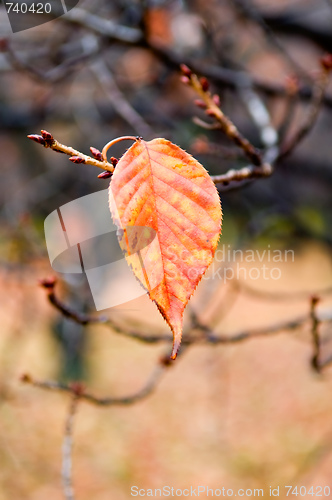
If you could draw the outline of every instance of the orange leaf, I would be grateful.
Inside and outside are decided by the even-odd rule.
[[[114,221],[119,228],[118,235],[120,244],[135,275],[145,288],[172,330],[174,339],[171,358],[175,359],[181,341],[183,312],[199,281],[212,261],[220,234],[222,214],[218,193],[215,186],[203,166],[189,154],[167,140],[159,138],[148,142],[138,139],[122,157],[116,167],[110,185],[110,207]]]

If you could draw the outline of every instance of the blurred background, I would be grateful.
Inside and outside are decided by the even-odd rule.
[[[12,33],[4,5],[0,3],[0,140],[1,162],[0,201],[0,499],[59,500],[62,496],[60,476],[62,436],[69,401],[66,395],[42,391],[19,382],[22,373],[31,373],[35,378],[84,382],[93,394],[119,396],[140,390],[165,349],[165,345],[137,342],[101,325],[82,326],[62,317],[49,303],[37,281],[54,274],[48,259],[43,227],[45,217],[61,205],[109,186],[92,166],[71,164],[67,157],[30,142],[26,136],[47,129],[61,142],[89,155],[89,146],[101,149],[110,139],[123,135],[165,137],[195,156],[213,176],[248,164],[242,153],[218,130],[206,128],[211,121],[194,103],[195,93],[180,81],[179,64],[183,62],[209,79],[212,91],[220,96],[222,109],[255,146],[266,149],[284,144],[305,121],[311,92],[320,69],[319,59],[332,49],[332,0],[112,0],[81,1],[66,15],[36,27]],[[241,185],[220,186],[224,220],[220,249],[255,250],[257,258],[253,263],[238,258],[216,262],[190,302],[190,309],[218,334],[229,335],[265,328],[267,334],[240,343],[215,345],[196,343],[177,360],[150,397],[128,407],[98,408],[81,403],[74,429],[74,482],[77,499],[127,499],[132,485],[142,488],[206,486],[213,488],[265,488],[280,486],[280,497],[286,497],[285,485],[332,487],[332,382],[329,358],[332,353],[331,333],[332,237],[332,88],[329,84],[314,128],[288,157],[276,163],[274,176]],[[152,335],[169,332],[153,303],[145,296],[105,311],[114,321]],[[59,294],[68,305],[81,312],[95,312],[93,301],[84,275],[59,275]],[[320,322],[322,373],[316,373],[311,366],[313,343],[309,312],[312,293],[319,294],[318,311]],[[250,109],[248,95],[263,109],[274,141],[264,135]],[[270,326],[307,316],[298,328],[270,336]],[[248,272],[263,265],[278,268],[278,280]],[[235,280],[224,279],[224,269],[239,264],[248,271]],[[281,261],[270,264],[266,250],[280,250]],[[121,143],[111,153],[119,158],[127,147]],[[285,250],[292,250],[294,258],[285,259]]]

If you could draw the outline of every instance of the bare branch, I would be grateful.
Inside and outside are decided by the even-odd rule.
[[[89,34],[82,38],[82,53],[76,56],[69,57],[56,66],[48,70],[44,70],[30,63],[26,56],[21,53],[14,50],[9,42],[6,47],[6,55],[12,68],[22,72],[26,73],[35,80],[47,83],[56,83],[66,78],[76,70],[79,65],[101,52],[100,42],[97,37],[91,34]]]
[[[257,93],[255,92],[250,88],[240,88],[239,90],[242,101],[246,107],[253,121],[256,125],[259,131],[261,140],[263,145],[267,148],[276,147],[278,143],[278,133],[272,125],[270,115],[264,103]]]
[[[237,181],[235,182],[270,176],[272,173],[272,168],[270,164],[265,164],[261,167],[256,167],[252,165],[247,166],[237,170],[232,169],[224,174],[219,175],[211,176],[211,178],[215,184],[220,183],[226,185],[232,182]]]
[[[271,335],[289,330],[294,330],[300,327],[308,320],[308,316],[305,315],[291,320],[282,322],[263,328],[258,328],[250,330],[244,330],[232,335],[224,335],[216,334],[206,326],[199,324],[198,327],[205,331],[206,337],[203,339],[209,344],[231,344],[240,342],[258,337]],[[184,337],[182,342],[186,344],[194,342],[186,337]]]
[[[74,23],[85,27],[101,35],[106,36],[111,39],[130,44],[137,43],[142,40],[142,34],[141,30],[117,24],[111,20],[99,17],[83,9],[76,7],[65,14],[62,19],[67,22]]]
[[[280,143],[282,144],[291,125],[295,112],[298,99],[299,84],[298,80],[294,77],[290,77],[286,79],[286,85],[287,83],[289,93],[286,99],[285,115],[280,125],[278,133]]]
[[[251,87],[263,92],[267,95],[274,96],[287,96],[288,92],[287,85],[267,81],[258,77],[251,76],[248,72],[224,68],[186,57],[173,51],[167,47],[159,46],[144,38],[143,32],[140,29],[123,26],[95,15],[83,9],[76,7],[60,18],[62,22],[78,24],[110,40],[115,40],[127,44],[140,45],[149,49],[165,64],[176,69],[183,61],[196,72],[204,75],[213,81],[230,89],[237,90],[244,82]],[[309,100],[312,96],[312,90],[309,86],[303,85],[299,87],[298,96],[300,100]],[[37,68],[29,66],[27,69],[40,79],[45,80],[45,74],[40,72]],[[327,106],[332,107],[332,96],[328,95],[323,97],[322,103]]]
[[[321,106],[325,91],[329,81],[329,75],[331,68],[323,66],[322,70],[317,80],[313,90],[312,100],[310,104],[306,119],[301,126],[292,139],[283,147],[278,159],[282,159],[289,155],[297,146],[309,133],[312,129],[316,122]]]
[[[161,341],[166,342],[172,342],[172,336],[168,334],[152,335],[144,334],[138,331],[131,330],[130,328],[126,328],[117,324],[109,318],[102,316],[89,315],[75,311],[62,302],[55,293],[56,280],[52,278],[41,280],[40,284],[46,291],[49,302],[65,317],[75,322],[84,326],[95,324],[102,324],[112,329],[113,332],[148,343],[156,343]]]
[[[227,159],[237,159],[241,157],[243,158],[243,152],[235,149],[235,148],[225,146],[221,144],[209,141],[206,136],[197,136],[193,141],[190,147],[191,151],[195,154],[202,154],[207,155],[220,156]]]
[[[224,114],[218,104],[219,100],[218,96],[212,96],[208,89],[209,89],[209,84],[205,77],[198,79],[197,75],[184,65],[181,68],[184,74],[182,78],[183,83],[186,83],[193,88],[205,105],[206,109],[206,114],[213,117],[220,125],[220,127],[227,136],[238,146],[242,149],[250,161],[257,167],[261,167],[263,163],[262,155],[246,138],[242,136],[230,119]]]
[[[232,335],[217,333],[208,325],[201,323],[196,313],[192,310],[191,317],[191,328],[184,333],[182,343],[183,349],[201,343],[214,345],[219,344],[232,344],[249,340],[258,337],[267,336],[298,329],[311,319],[312,325],[312,333],[314,340],[315,352],[312,362],[314,368],[318,371],[332,362],[332,358],[320,363],[319,358],[319,352],[320,346],[318,334],[318,327],[321,322],[332,322],[331,314],[318,316],[315,308],[317,301],[315,297],[315,303],[312,307],[310,313],[293,319],[284,321],[264,327],[240,331]],[[147,396],[154,390],[165,367],[171,363],[169,357],[165,356],[152,374],[146,385],[139,391],[132,395],[119,398],[98,398],[85,392],[80,388],[51,381],[40,381],[32,379],[29,375],[23,375],[22,381],[44,389],[61,391],[73,394],[93,404],[104,406],[113,405],[124,405],[131,404]],[[133,331],[117,325],[110,319],[80,314],[72,310],[58,299],[54,292],[55,280],[43,280],[42,286],[46,289],[50,302],[66,317],[85,326],[90,324],[99,323],[109,327],[116,333],[147,343],[172,343],[172,336],[168,334],[147,335],[137,331]],[[271,298],[285,300],[280,294],[271,292]],[[260,292],[253,289],[244,288],[247,292],[261,296]],[[305,298],[303,292],[295,293],[296,299]],[[321,293],[330,293],[332,289],[328,288]],[[286,293],[286,300],[290,300],[290,296]]]
[[[288,292],[284,291],[279,292],[266,290],[260,290],[249,286],[243,281],[238,280],[234,281],[234,280],[230,282],[235,288],[239,288],[243,292],[251,296],[256,297],[262,300],[285,301],[291,301],[308,300],[308,297],[314,296],[331,295],[332,293],[332,287],[328,287],[315,291],[307,291],[305,290]]]
[[[57,152],[63,153],[71,156],[70,160],[76,163],[83,163],[92,165],[97,167],[105,171],[114,172],[114,166],[107,161],[100,161],[96,159],[86,155],[68,146],[62,144],[55,139],[53,137],[48,131],[42,130],[41,132],[42,136],[36,135],[28,135],[28,138],[42,145],[46,148],[49,148]]]
[[[277,50],[287,63],[292,70],[295,68],[298,74],[303,78],[310,82],[312,78],[310,74],[300,65],[298,63],[284,47],[268,24],[265,21],[259,10],[255,6],[251,1],[247,0],[232,0],[235,5],[244,16],[257,24],[263,31],[270,46]]]
[[[182,343],[187,346],[195,343],[204,341],[211,344],[222,343],[235,343],[252,337],[264,335],[271,333],[275,333],[284,329],[293,329],[308,320],[308,315],[294,320],[288,321],[267,327],[263,329],[257,329],[242,331],[231,336],[227,335],[218,334],[212,331],[210,327],[201,323],[196,318],[193,324],[194,329],[205,334],[202,338],[187,332],[184,334]],[[54,284],[50,279],[50,285],[48,285],[48,280],[43,280],[46,285],[41,283],[47,291],[48,297],[51,303],[63,314],[68,318],[83,325],[87,325],[95,323],[103,324],[111,328],[116,333],[136,339],[147,343],[172,342],[172,336],[167,334],[152,335],[148,335],[135,331],[127,330],[113,323],[111,319],[107,319],[103,317],[93,317],[81,314],[73,311],[59,300],[54,293]]]
[[[73,426],[75,414],[77,409],[78,399],[75,393],[72,398],[66,421],[65,427],[65,431],[62,450],[62,481],[65,500],[75,500],[74,491],[72,481],[72,457],[73,439],[72,435],[73,431]]]
[[[138,112],[133,108],[125,98],[123,94],[118,87],[112,74],[105,62],[99,61],[94,63],[91,67],[98,80],[111,102],[116,111],[139,135],[151,137],[153,136],[153,132],[149,125],[145,122]]]
[[[321,369],[320,362],[320,344],[319,327],[320,321],[317,315],[316,307],[320,299],[316,296],[312,296],[310,306],[310,316],[312,324],[311,326],[311,330],[313,342],[313,347],[314,351],[312,359],[312,366],[318,373]]]
[[[27,383],[36,387],[47,390],[67,393],[73,395],[78,400],[82,400],[98,406],[113,406],[130,405],[149,396],[156,388],[167,366],[170,366],[169,359],[165,357],[161,361],[155,368],[151,374],[146,384],[140,390],[133,394],[126,396],[117,398],[115,397],[111,397],[99,398],[86,392],[82,388],[78,391],[76,385],[68,385],[53,381],[42,381],[33,379],[30,375],[26,374],[21,377],[22,382]]]
[[[183,83],[190,85],[200,97],[202,103],[201,107],[205,106],[207,115],[212,117],[219,123],[222,130],[235,144],[241,148],[244,153],[249,159],[254,164],[238,170],[230,170],[226,173],[221,175],[211,177],[214,183],[228,184],[234,181],[242,181],[259,177],[271,176],[273,169],[271,163],[266,162],[262,154],[244,137],[240,133],[232,122],[222,111],[219,106],[219,96],[210,94],[209,89],[209,84],[205,77],[198,79],[197,75],[192,72],[186,65],[180,65],[184,75],[182,78]],[[271,140],[271,147],[276,142]],[[276,153],[272,155],[273,159],[276,157]],[[266,125],[266,119],[263,124]],[[260,116],[260,124],[262,119]],[[256,113],[255,118],[257,119]]]
[[[173,52],[168,48],[157,46],[147,42],[148,46],[155,55],[166,64],[174,68],[178,68],[183,62],[197,74],[204,75],[212,81],[225,87],[236,91],[243,85],[253,88],[258,91],[264,92],[267,96],[279,96],[284,97],[290,95],[287,84],[276,83],[267,81],[258,77],[255,77],[244,71],[230,69],[205,63],[191,58],[187,58]],[[304,85],[300,85],[298,91],[298,95],[299,99],[306,101],[311,99],[313,92],[311,87]],[[332,95],[325,95],[322,102],[327,106],[332,107]]]

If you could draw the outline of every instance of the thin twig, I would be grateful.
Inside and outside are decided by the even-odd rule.
[[[270,115],[262,99],[258,95],[258,94],[249,87],[239,88],[239,93],[243,103],[247,109],[250,116],[257,127],[259,131],[261,141],[265,148],[269,148],[277,146],[278,140],[278,133],[272,125]]]
[[[74,393],[71,401],[70,406],[67,417],[65,427],[65,431],[62,450],[62,482],[63,486],[64,496],[66,500],[75,500],[75,496],[73,487],[72,476],[72,466],[73,430],[73,426],[75,414],[77,409],[78,399],[77,395]]]
[[[313,93],[312,98],[306,118],[301,126],[292,138],[285,145],[282,149],[280,154],[277,160],[283,159],[287,156],[292,153],[299,143],[307,136],[314,126],[317,120],[326,88],[328,84],[329,80],[329,74],[332,68],[325,67],[323,66],[322,70],[319,76],[313,89]]]
[[[180,54],[174,52],[168,48],[157,46],[149,41],[144,42],[156,56],[165,64],[175,69],[184,63],[198,74],[206,76],[211,81],[230,89],[237,91],[239,87],[245,85],[253,88],[258,91],[264,92],[267,96],[279,96],[283,97],[288,95],[288,86],[282,83],[270,82],[260,78],[252,76],[247,72],[240,70],[235,70],[205,63],[193,58],[187,58]],[[310,86],[303,85],[298,88],[298,98],[305,101],[312,99],[312,90]],[[322,102],[327,106],[332,107],[332,95],[325,95]]]
[[[261,153],[244,137],[240,133],[233,123],[222,111],[218,104],[216,104],[215,100],[208,90],[208,81],[204,78],[198,79],[197,75],[189,70],[188,72],[185,67],[182,67],[184,71],[186,80],[182,81],[187,82],[195,91],[202,100],[206,107],[206,114],[216,119],[223,131],[234,143],[242,149],[250,161],[256,166],[261,167],[263,162]]]
[[[195,71],[206,76],[213,81],[225,87],[235,90],[242,85],[245,79],[247,84],[259,91],[261,91],[270,96],[288,96],[288,90],[286,85],[255,77],[246,72],[222,67],[204,63],[193,58],[186,57],[166,47],[157,45],[144,37],[143,32],[138,29],[120,25],[110,20],[106,20],[83,9],[76,7],[60,18],[61,22],[73,23],[78,24],[110,40],[116,40],[122,43],[132,45],[139,45],[149,49],[162,63],[175,69],[183,62],[184,62]],[[312,90],[309,86],[303,85],[299,87],[298,96],[300,100],[309,100],[312,96]],[[332,107],[332,95],[327,95],[323,97],[322,103],[327,106]],[[45,74],[38,71],[38,68],[33,68],[29,67],[39,79],[45,81]]]
[[[291,331],[296,329],[303,325],[308,319],[308,315],[304,315],[297,318],[278,323],[262,328],[255,328],[251,330],[244,330],[232,335],[224,335],[216,334],[207,326],[200,324],[198,328],[204,329],[206,336],[204,340],[209,344],[231,344],[240,342],[258,337],[271,335],[285,331]],[[183,341],[182,339],[183,344],[193,343],[194,341],[184,336]]]
[[[222,157],[225,159],[237,159],[243,157],[243,152],[230,147],[225,146],[218,143],[213,142],[209,141],[207,137],[203,136],[199,136],[195,138],[190,147],[191,151],[195,154],[211,155],[214,156]]]
[[[285,114],[281,123],[279,127],[278,134],[280,143],[282,144],[291,125],[295,113],[296,107],[298,100],[298,96],[299,84],[296,78],[290,77],[285,81],[288,86],[289,93],[286,97],[285,106]]]
[[[28,135],[28,138],[40,144],[57,152],[64,153],[71,156],[70,160],[76,163],[83,163],[92,165],[104,170],[112,173],[114,170],[114,166],[106,160],[106,153],[110,146],[122,140],[139,140],[139,137],[128,136],[124,136],[111,141],[103,148],[102,157],[104,161],[100,161],[84,154],[68,146],[62,144],[54,138],[50,133],[43,130],[41,135],[31,134],[33,135]],[[271,175],[272,171],[272,166],[268,163],[264,163],[259,168],[252,165],[243,168],[239,170],[230,169],[227,173],[215,176],[211,176],[211,178],[214,183],[221,183],[227,186],[230,182],[237,181],[242,181]]]
[[[331,314],[319,317],[316,310],[312,309],[310,314],[305,315],[261,328],[256,328],[240,331],[231,335],[227,334],[217,333],[208,325],[201,323],[196,313],[191,314],[192,323],[191,327],[192,331],[185,331],[182,342],[183,350],[187,347],[201,343],[214,345],[219,344],[233,344],[259,337],[273,335],[285,331],[292,331],[304,325],[308,320],[312,320],[312,329],[316,350],[313,362],[315,369],[320,370],[332,362],[332,358],[319,364],[319,353],[318,325],[323,322],[332,322]],[[79,313],[72,310],[58,299],[54,292],[55,280],[44,280],[42,284],[47,291],[48,298],[54,307],[68,318],[85,326],[98,323],[111,328],[113,332],[146,343],[172,343],[172,335],[166,334],[150,335],[128,329],[115,324],[110,318],[90,316]],[[142,390],[132,395],[119,398],[98,398],[83,391],[79,391],[74,387],[55,382],[33,380],[28,374],[22,377],[23,381],[42,388],[78,394],[79,397],[91,403],[104,406],[111,405],[123,405],[130,404],[145,397],[153,391],[162,373],[162,368],[170,363],[169,357],[165,356],[161,361],[161,372],[158,367]],[[321,293],[330,293],[331,289],[325,289]],[[299,296],[303,297],[302,292]]]
[[[205,107],[207,115],[213,117],[223,131],[237,146],[241,148],[244,153],[253,164],[238,170],[231,170],[224,174],[210,177],[214,183],[228,184],[234,181],[242,181],[259,177],[271,176],[273,169],[271,163],[267,162],[261,153],[244,137],[240,133],[232,122],[221,110],[218,103],[219,99],[217,95],[212,95],[209,91],[209,84],[205,77],[199,79],[196,74],[191,71],[186,65],[180,65],[183,73],[182,81],[192,87],[201,99],[197,104],[201,107]]]
[[[65,317],[83,326],[94,324],[101,324],[110,328],[113,332],[148,343],[154,343],[162,341],[167,342],[172,342],[172,336],[168,334],[159,335],[159,336],[144,334],[118,325],[110,318],[103,316],[98,316],[90,315],[73,310],[59,299],[55,292],[56,280],[53,278],[41,280],[40,284],[46,291],[49,302]]]
[[[232,280],[231,284],[234,288],[238,288],[243,292],[251,296],[256,297],[262,300],[285,301],[292,301],[307,300],[309,296],[313,296],[332,295],[332,287],[327,287],[320,290],[314,291],[308,291],[304,290],[300,291],[291,291],[293,292],[279,291],[281,292],[266,290],[261,290],[248,286],[244,281],[236,280]]]
[[[143,36],[141,30],[118,24],[109,19],[106,19],[95,15],[81,8],[76,7],[70,10],[66,15],[61,18],[64,22],[74,23],[85,27],[110,39],[125,43],[134,44],[140,42]]]
[[[55,139],[53,137],[48,131],[42,130],[41,132],[41,136],[35,134],[26,136],[30,139],[42,145],[46,148],[49,148],[57,152],[63,153],[71,156],[71,160],[75,163],[83,163],[92,165],[97,167],[105,171],[112,172],[114,171],[114,166],[107,161],[100,161],[96,159],[86,155],[68,146],[62,144]]]
[[[56,66],[46,70],[30,63],[26,56],[12,48],[11,44],[7,42],[5,54],[12,68],[17,70],[17,71],[26,73],[35,80],[53,84],[57,83],[71,75],[77,69],[79,65],[90,59],[101,52],[100,41],[97,37],[89,33],[87,36],[83,37],[81,43],[83,52],[81,54],[69,57]],[[31,55],[36,56],[33,52]],[[50,47],[49,52],[52,50]]]
[[[113,323],[112,320],[104,317],[92,317],[73,311],[59,300],[54,292],[54,285],[47,285],[47,280],[44,280],[43,285],[47,292],[48,298],[52,304],[63,314],[68,318],[76,322],[85,326],[90,324],[99,323],[109,327],[116,333],[148,343],[155,343],[164,342],[168,343],[172,342],[172,336],[168,334],[150,335],[145,334],[135,331],[127,330]],[[242,331],[232,335],[214,333],[209,326],[201,323],[195,323],[195,329],[209,334],[202,339],[196,335],[190,335],[188,332],[183,335],[183,345],[190,345],[203,340],[208,343],[216,344],[219,343],[236,343],[249,338],[277,332],[284,329],[292,329],[308,320],[308,315],[294,320],[284,322],[261,329],[255,329]]]
[[[99,398],[83,390],[83,387],[79,392],[75,386],[69,385],[54,381],[43,381],[34,379],[28,374],[24,374],[21,378],[22,382],[27,383],[36,387],[47,390],[67,393],[73,395],[78,400],[82,400],[98,406],[125,406],[133,404],[149,396],[155,389],[165,371],[165,368],[170,365],[165,356],[152,372],[146,384],[140,390],[133,394],[122,397],[109,397]]]
[[[259,11],[251,1],[247,0],[233,0],[233,3],[239,10],[244,17],[256,23],[263,31],[269,44],[276,50],[277,50],[287,63],[292,70],[295,68],[298,73],[301,77],[306,79],[307,81],[311,82],[311,77],[309,73],[300,65],[298,63],[284,47],[268,24],[265,21],[263,17]]]
[[[220,183],[226,185],[232,182],[236,181],[236,182],[254,179],[254,178],[258,178],[270,176],[272,173],[272,166],[265,163],[263,167],[255,167],[252,165],[247,166],[237,170],[231,169],[224,174],[211,176],[211,178],[215,184]]]
[[[138,112],[130,105],[117,85],[111,72],[104,61],[100,60],[92,64],[91,68],[108,97],[117,113],[140,135],[149,137],[153,135],[153,132],[151,128],[144,120]]]
[[[313,342],[313,349],[314,351],[312,359],[312,366],[318,373],[321,369],[320,362],[320,344],[319,327],[320,321],[317,315],[316,307],[320,299],[316,296],[312,296],[310,306],[310,316],[312,324],[311,326],[311,330]]]

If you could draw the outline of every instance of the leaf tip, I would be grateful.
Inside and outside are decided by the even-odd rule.
[[[182,332],[180,329],[178,332],[174,332],[173,345],[171,354],[170,358],[173,360],[175,360],[179,351],[181,343],[182,333]]]

